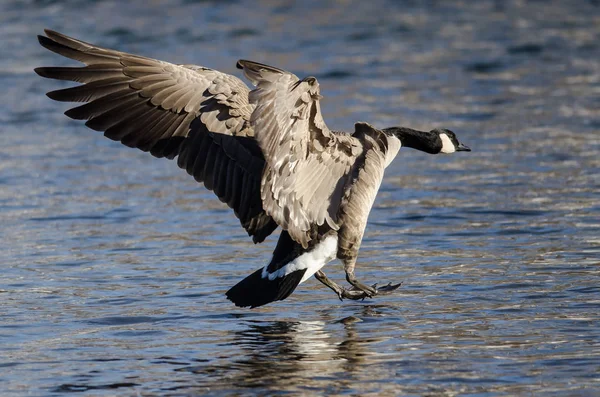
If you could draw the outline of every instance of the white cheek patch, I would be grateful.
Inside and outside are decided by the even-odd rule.
[[[455,146],[447,135],[447,134],[442,133],[439,135],[443,145],[440,153],[444,153],[448,154],[453,153],[457,150]]]
[[[267,272],[267,266],[264,267],[261,276],[270,280],[280,277],[284,277],[289,274],[295,271],[306,269],[306,271],[301,280],[300,283],[305,281],[329,262],[335,258],[337,253],[337,243],[338,239],[336,235],[330,235],[314,247],[312,251],[304,253],[276,271],[272,273]]]

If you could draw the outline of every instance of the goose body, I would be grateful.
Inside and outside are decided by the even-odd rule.
[[[79,86],[49,92],[47,96],[58,101],[85,103],[64,113],[71,118],[85,120],[88,127],[103,132],[109,138],[150,153],[156,157],[177,158],[177,164],[214,193],[231,208],[255,243],[261,242],[280,226],[281,233],[270,263],[247,277],[227,292],[227,297],[239,306],[259,306],[288,297],[299,284],[313,275],[343,298],[360,299],[395,289],[399,285],[390,285],[379,290],[361,283],[354,277],[354,270],[367,219],[386,169],[403,145],[434,154],[470,150],[458,142],[450,130],[419,131],[403,127],[395,127],[379,130],[366,123],[356,123],[353,134],[329,130],[321,116],[319,83],[314,76],[302,79],[284,70],[250,61],[240,60],[237,65],[255,88],[252,92],[238,77],[200,66],[174,64],[95,46],[46,29],[46,36],[38,36],[40,44],[51,51],[84,63],[84,67],[42,67],[35,70],[40,76],[83,83]],[[330,280],[320,269],[336,257],[343,262],[347,279],[353,287],[346,290]]]

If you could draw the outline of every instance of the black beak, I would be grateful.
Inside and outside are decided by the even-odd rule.
[[[459,143],[458,148],[457,146],[456,151],[466,151],[470,152],[471,150],[470,148],[466,146],[461,143]]]

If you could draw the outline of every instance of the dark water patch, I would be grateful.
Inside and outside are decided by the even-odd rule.
[[[117,207],[119,208],[114,208],[108,211],[107,214],[107,215],[116,214],[126,213],[130,213],[133,211],[129,208],[123,207]]]
[[[55,263],[56,266],[65,267],[77,267],[85,265],[88,265],[92,263],[92,261],[69,261],[65,262],[59,262]]]
[[[1,326],[0,324],[0,328],[7,329],[20,329],[27,328],[27,325],[25,324],[2,324]]]
[[[133,247],[123,247],[110,249],[110,252],[133,252],[142,251],[153,250],[154,248],[149,247],[135,246]]]
[[[497,72],[502,70],[505,66],[502,61],[496,60],[489,61],[479,61],[468,64],[463,68],[468,72],[480,73],[484,74]]]
[[[238,28],[233,30],[229,33],[229,37],[238,39],[241,38],[259,36],[261,32],[257,30],[252,28],[247,27],[245,28]]]
[[[598,50],[598,45],[592,42],[588,42],[580,45],[576,48],[580,51],[586,53],[592,53]]]
[[[18,362],[8,362],[4,363],[0,363],[0,368],[5,368],[16,367],[23,364],[24,363]]]
[[[502,106],[510,104],[515,102],[514,99],[510,98],[494,98],[486,102],[490,105],[497,106]]]
[[[464,209],[461,211],[472,214],[491,215],[499,215],[509,217],[533,217],[546,215],[547,216],[549,215],[549,211],[533,210],[520,209],[518,210],[484,209]]]
[[[367,30],[367,31],[356,32],[348,35],[347,37],[346,35],[346,40],[352,42],[357,42],[366,41],[372,39],[376,37],[376,33],[375,32],[371,30]]]
[[[517,290],[533,288],[539,287],[543,287],[543,284],[533,283],[508,283],[504,284],[500,284],[489,286],[474,287],[473,290],[476,291],[484,291],[505,290]]]
[[[96,358],[87,360],[83,360],[81,361],[88,362],[116,362],[123,361],[123,359],[121,358],[115,358],[103,357],[99,357],[101,358]]]
[[[5,285],[6,287],[15,288],[20,288],[29,286],[31,284],[25,283],[10,283]],[[2,291],[5,292],[7,291]]]
[[[40,7],[46,7],[58,4],[60,4],[64,3],[63,1],[59,0],[34,0],[32,1],[33,5]],[[80,1],[80,3],[84,3],[86,1]],[[11,4],[14,2],[9,2],[7,3]],[[15,2],[16,5],[19,2]]]
[[[397,217],[393,217],[392,220],[396,221],[421,221],[425,220],[429,218],[429,215],[418,215],[414,214],[416,215],[406,215]],[[389,226],[391,224],[385,223],[383,223],[382,226],[388,225]]]
[[[183,366],[192,365],[188,362],[185,362],[169,356],[162,356],[164,357],[159,357],[155,360],[151,362],[154,364],[163,364],[174,365]]]
[[[543,228],[529,228],[520,226],[518,227],[506,227],[500,230],[496,231],[496,234],[501,236],[522,235],[539,234],[537,235],[554,234],[561,231],[563,229]]]
[[[101,299],[94,302],[88,303],[91,305],[102,305],[100,306],[109,305],[126,305],[135,303],[140,301],[140,299],[132,298],[115,298],[113,299]]]
[[[600,302],[582,302],[584,303],[580,303],[572,304],[571,307],[576,310],[583,309],[591,309],[596,310],[600,308]]]
[[[321,79],[345,79],[353,76],[354,74],[353,72],[346,70],[338,69],[336,70],[332,70],[319,75]]]
[[[566,152],[556,152],[552,153],[547,154],[547,160],[555,162],[559,162],[570,161],[576,159],[576,156]]]
[[[60,216],[36,217],[29,218],[29,220],[34,221],[44,222],[61,221],[85,220],[102,220],[107,219],[106,215],[62,215]]]
[[[52,389],[51,388],[51,392],[56,393],[63,393],[76,392],[78,393],[96,390],[113,390],[125,388],[130,388],[134,387],[139,386],[139,384],[130,382],[122,382],[120,383],[114,383],[102,385],[73,384],[63,384]]]
[[[105,32],[105,36],[107,36],[117,40],[121,45],[124,43],[134,43],[138,44],[145,43],[152,43],[157,42],[157,37],[154,37],[151,33],[151,31],[141,35],[130,29],[125,27],[115,27]]]
[[[426,215],[413,215],[392,217],[388,221],[384,222],[368,222],[371,224],[379,226],[385,228],[404,228],[411,224],[416,223],[423,222],[429,224],[442,223],[447,221],[458,220],[464,220],[466,216],[462,216],[458,214],[437,214],[434,213]]]
[[[281,4],[274,3],[274,4],[273,10],[272,8],[274,14],[285,15],[293,11],[294,7],[294,3],[293,2],[285,3]]]
[[[544,49],[543,45],[534,43],[526,43],[507,47],[507,52],[510,54],[514,54],[535,55],[540,54]]]
[[[239,3],[239,0],[182,0],[182,4],[186,5],[193,4],[212,4],[210,3],[219,4],[230,4],[228,5]]]
[[[109,223],[120,223],[127,222],[139,216],[133,213],[129,210],[119,209],[114,209],[102,214],[68,214],[52,216],[34,217],[29,218],[30,221],[39,222],[50,222],[63,221],[67,222],[78,221],[97,221],[101,220],[105,221],[109,221]]]
[[[450,232],[446,234],[447,236],[462,237],[472,237],[474,233],[470,230],[465,230],[463,231],[456,231]]]
[[[586,123],[590,128],[595,129],[600,129],[600,119],[593,119],[591,120],[587,120]]]
[[[112,334],[116,337],[136,338],[138,337],[159,336],[164,335],[167,333],[166,332],[158,330],[129,330],[125,331],[121,331],[115,332]]]
[[[2,123],[18,125],[26,124],[35,122],[39,120],[39,116],[36,112],[29,110],[24,111],[16,111],[12,112],[8,118],[2,120]]]
[[[392,29],[392,32],[399,33],[408,33],[414,30],[413,27],[407,24],[401,24],[403,23],[395,25]]]
[[[467,217],[458,213],[436,213],[435,212],[425,217],[431,221],[435,222],[439,221],[458,220],[463,220]]]
[[[517,383],[517,380],[500,379],[496,378],[476,377],[444,377],[435,380],[439,383],[450,384],[462,383],[469,384],[469,383],[473,384],[488,383],[486,384],[502,383],[506,384]],[[471,371],[462,371],[465,372],[473,372]]]
[[[563,366],[567,368],[573,367],[592,366],[597,366],[598,363],[597,358],[588,358],[586,357],[578,358],[572,357],[574,358],[559,358],[555,359],[541,360],[540,364],[550,366]],[[577,370],[574,367],[573,370]]]
[[[208,368],[204,365],[186,365],[186,366],[174,369],[175,372],[187,372],[197,374],[201,374],[205,373],[210,374],[215,374],[221,371],[226,371],[230,368],[218,368],[217,366],[213,366]]]
[[[524,294],[523,299],[537,300],[556,299],[563,299],[568,297],[569,295],[568,294],[551,292],[545,292],[547,293],[542,293],[525,295]]]
[[[588,287],[578,287],[569,289],[568,291],[573,292],[586,294],[593,293],[600,293],[600,286],[590,286]]]
[[[173,322],[177,323],[181,323],[186,321],[198,317],[193,316],[183,315],[175,315],[171,316],[167,316],[160,319],[160,322],[163,323],[163,322],[168,323]]]
[[[501,297],[494,297],[488,296],[477,295],[473,296],[469,296],[469,300],[474,300],[479,301],[490,302],[499,303],[507,301]],[[471,285],[466,286],[470,289],[471,289]]]
[[[142,316],[132,316],[128,317],[124,316],[117,316],[113,317],[107,317],[88,320],[87,322],[94,325],[107,325],[111,326],[116,325],[129,325],[145,323],[154,323],[160,321],[160,318],[156,317]]]
[[[114,36],[120,38],[135,37],[135,33],[131,30],[127,28],[123,27],[117,27],[109,30],[105,32],[105,35],[110,36]]]
[[[541,264],[535,264],[529,265],[529,269],[530,268],[540,274],[555,273],[567,272],[571,272],[575,270],[584,270],[589,268],[583,267],[570,265],[566,264],[564,266],[560,266],[552,265],[548,263],[543,263]],[[558,254],[551,259],[562,258],[562,254]],[[547,257],[546,260],[550,260]]]

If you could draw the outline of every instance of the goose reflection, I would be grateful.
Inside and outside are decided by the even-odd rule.
[[[337,391],[349,386],[355,379],[353,375],[363,371],[370,363],[375,362],[376,353],[369,349],[370,345],[386,338],[362,338],[355,328],[360,319],[352,316],[337,321],[275,321],[271,322],[257,321],[248,322],[245,329],[233,332],[231,344],[240,348],[240,359],[221,365],[201,365],[189,370],[200,375],[210,374],[211,383],[217,381],[215,377],[227,381],[229,385],[237,387],[261,387],[273,390],[306,391],[335,387]]]

